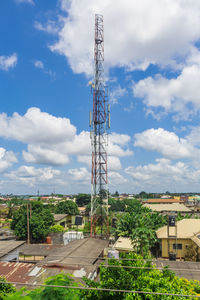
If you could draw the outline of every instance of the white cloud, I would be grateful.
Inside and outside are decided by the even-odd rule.
[[[142,147],[143,148],[147,150],[153,151],[157,151],[158,152],[167,158],[172,159],[178,159],[191,157],[193,156],[195,151],[198,151],[194,149],[194,148],[186,139],[180,138],[173,132],[171,132],[167,131],[162,128],[154,129],[153,128],[145,131],[144,132],[135,134],[135,139],[134,146]]]
[[[19,4],[24,3],[34,5],[35,4],[33,0],[15,0],[17,4],[18,3]]]
[[[140,165],[135,167],[131,166],[125,169],[126,173],[133,177],[133,179],[141,183],[142,184],[147,184],[148,189],[150,185],[157,186],[157,189],[160,188],[159,185],[163,185],[169,187],[171,186],[169,185],[188,183],[189,177],[190,179],[190,174],[191,174],[187,166],[182,162],[178,162],[174,164],[171,163],[170,160],[162,158],[163,159],[156,159],[156,163],[154,164],[150,164],[142,166]]]
[[[41,112],[39,108],[31,107],[33,108],[28,109],[24,116],[19,115],[16,111],[12,116],[13,117],[9,117],[4,113],[0,114],[0,136],[6,138],[15,140],[26,143],[37,144],[52,144],[64,142],[65,140],[69,140],[73,139],[76,132],[76,128],[71,124],[69,119],[65,118],[61,118],[53,116],[45,112]]]
[[[44,69],[44,63],[42,61],[38,60],[37,59],[34,63],[34,65],[35,67],[40,69]]]
[[[40,23],[41,22],[37,22],[37,20],[34,24],[34,27],[38,30],[49,33],[50,34],[56,34],[58,32],[59,28],[56,23],[55,21],[49,20],[45,25]]]
[[[17,63],[17,59],[18,61],[16,53],[13,54],[9,56],[0,56],[0,70],[4,70],[7,71],[11,68],[15,67]]]
[[[127,92],[125,88],[121,88],[121,87],[119,84],[111,93],[110,91],[109,99],[111,104],[117,104],[119,99],[119,98],[123,97],[126,93]]]
[[[90,179],[90,174],[86,168],[82,167],[83,168],[77,168],[68,170],[68,174],[71,175],[72,179],[75,181],[80,181],[84,182],[89,183]]]
[[[28,152],[24,151],[23,152],[23,157],[26,162],[30,163],[34,163],[52,165],[63,165],[69,163],[69,159],[67,155],[51,149],[42,148],[40,145],[28,145]]]
[[[130,142],[130,136],[126,134],[118,134],[114,132],[112,132],[109,136],[109,141],[112,143],[118,144],[119,145],[124,146]]]
[[[5,176],[16,183],[25,184],[26,184],[33,187],[34,186],[40,184],[45,184],[49,182],[52,184],[52,180],[54,182],[57,176],[59,176],[61,172],[58,170],[52,169],[51,167],[45,168],[36,168],[32,166],[26,166],[24,165],[20,167],[15,171],[11,171],[10,173],[5,174]]]
[[[65,15],[58,24],[62,26],[58,33],[58,41],[51,46],[50,49],[59,53],[67,58],[72,69],[76,73],[85,73],[89,75],[93,74],[93,56],[94,14],[97,12],[104,15],[106,56],[106,63],[107,67],[111,67],[116,66],[131,69],[146,69],[150,63],[157,64],[161,66],[170,66],[175,68],[180,67],[180,61],[185,59],[192,51],[194,43],[198,41],[200,37],[200,4],[199,0],[193,0],[189,1],[181,0],[176,1],[172,0],[165,0],[161,1],[147,0],[134,1],[130,0],[116,0],[113,6],[113,0],[84,0],[61,0],[61,8]]]
[[[55,165],[63,165],[68,163],[70,159],[69,157],[73,155],[86,156],[90,155],[92,150],[91,147],[90,133],[86,131],[83,131],[78,134],[76,132],[76,127],[72,125],[69,119],[65,118],[56,117],[45,112],[41,112],[39,108],[31,107],[24,115],[20,115],[16,112],[10,117],[4,113],[0,114],[0,136],[5,138],[14,140],[28,144],[28,149],[23,151],[23,157],[26,162],[33,163]],[[119,168],[120,162],[117,158],[118,157],[128,156],[133,154],[131,150],[126,146],[130,139],[128,135],[113,133],[111,136],[111,140],[108,147],[108,156],[112,156],[117,157],[111,161],[113,166],[115,162],[116,167]]]
[[[0,172],[4,172],[5,170],[13,165],[13,163],[16,163],[17,161],[17,159],[15,155],[12,151],[5,151],[7,150],[1,147],[0,148]]]
[[[113,187],[113,185],[116,189],[116,186],[122,186],[126,183],[128,182],[127,178],[126,178],[118,172],[115,172],[111,171],[110,173],[109,171],[108,178],[109,182],[109,186]]]
[[[158,74],[155,78],[149,77],[140,81],[133,87],[134,93],[136,97],[144,98],[144,102],[148,107],[155,108],[161,107],[167,112],[171,112],[176,113],[183,118],[187,119],[190,115],[194,113],[200,109],[200,93],[199,89],[200,83],[200,64],[194,64],[192,65],[188,65],[184,67],[181,73],[177,78],[169,79],[163,77]]]

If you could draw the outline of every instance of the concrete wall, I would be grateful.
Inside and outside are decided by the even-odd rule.
[[[172,252],[177,254],[177,258],[184,258],[186,254],[188,245],[190,245],[194,244],[192,240],[188,239],[169,239],[169,252]],[[162,239],[162,257],[164,257],[168,258],[168,240],[166,239]],[[182,249],[176,249],[178,250],[173,249],[173,244],[182,244]]]

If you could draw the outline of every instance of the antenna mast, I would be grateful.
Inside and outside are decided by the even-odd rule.
[[[93,114],[90,113],[91,138],[92,152],[92,159],[91,182],[92,186],[91,199],[91,236],[95,235],[95,231],[96,223],[99,217],[101,217],[102,227],[103,225],[103,220],[108,220],[108,194],[107,185],[108,181],[107,174],[107,153],[106,149],[107,143],[107,129],[110,128],[110,107],[108,103],[107,89],[105,85],[104,76],[104,40],[103,19],[103,15],[95,14],[95,32],[94,55],[94,82],[92,83],[93,105]]]

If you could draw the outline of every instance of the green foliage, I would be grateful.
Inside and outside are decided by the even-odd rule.
[[[129,237],[132,239],[133,245],[137,252],[147,257],[150,249],[154,246],[157,241],[156,237],[155,232],[159,227],[163,226],[167,223],[167,219],[156,212],[152,212],[150,209],[143,207],[139,201],[134,199],[135,200],[126,200],[126,204],[127,206],[126,211],[128,211],[121,216],[118,222],[116,230],[116,234],[119,236]]]
[[[30,238],[32,242],[43,242],[48,234],[51,225],[53,225],[53,216],[51,213],[41,202],[37,201],[32,201],[31,204],[31,212],[29,224],[30,224]],[[18,239],[25,240],[27,239],[27,205],[22,205],[19,210],[14,213],[14,216],[11,225],[11,229],[13,229],[15,234],[18,238]]]
[[[79,214],[78,208],[77,204],[70,200],[65,200],[67,201],[59,202],[59,203],[56,208],[56,213],[58,214],[62,214],[75,215]]]
[[[90,204],[91,199],[91,195],[89,194],[81,194],[83,193],[76,195],[76,204],[80,207],[87,205],[89,202]]]
[[[133,253],[122,257],[136,260],[110,260],[106,263],[110,265],[121,266],[118,268],[109,268],[101,266],[100,269],[100,281],[96,282],[86,279],[85,280],[89,287],[108,289],[133,290],[166,293],[186,294],[195,295],[199,294],[200,286],[198,281],[190,281],[186,279],[176,277],[173,272],[172,272],[166,268],[162,271],[157,270],[150,261],[143,260],[142,257]],[[180,297],[151,295],[127,293],[110,292],[90,290],[92,291],[82,291],[83,299],[88,299],[119,300],[124,299],[128,300],[139,299],[180,299]],[[136,267],[135,269],[123,268],[123,266]]]
[[[65,228],[63,226],[59,225],[54,225],[50,227],[50,232],[54,233],[63,232],[65,231]]]
[[[0,300],[5,299],[5,298],[8,294],[13,293],[16,291],[15,287],[11,284],[10,283],[4,284],[5,283],[0,283]],[[7,282],[7,281],[4,277],[0,277],[0,281],[3,282]]]
[[[112,199],[113,198],[109,198],[108,201],[108,203],[110,206],[109,210],[112,211],[120,212],[124,212],[126,207],[126,205],[124,201]]]
[[[80,292],[76,289],[71,289],[55,287],[49,287],[46,285],[50,285],[67,286],[69,285],[73,286],[77,286],[78,284],[74,282],[70,276],[71,275],[61,274],[57,274],[59,275],[53,276],[48,278],[45,282],[46,287],[41,287],[32,291],[28,291],[27,289],[23,288],[22,289],[6,298],[4,299],[9,300],[16,300],[20,299],[29,300],[77,300],[81,299],[79,296]]]

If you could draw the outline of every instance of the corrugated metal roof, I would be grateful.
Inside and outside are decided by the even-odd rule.
[[[113,247],[115,249],[119,251],[132,251],[134,250],[133,247],[132,243],[130,238],[120,237],[119,237],[115,243]]]
[[[35,266],[34,264],[25,263],[7,262],[0,262],[0,275],[4,277],[9,281],[13,282],[26,283],[30,280],[29,273]]]
[[[177,238],[182,238],[187,239],[185,238],[190,238],[200,232],[200,219],[184,219],[182,220],[177,222]],[[163,238],[167,238],[167,226],[163,226],[156,231],[157,237],[161,239]],[[175,228],[171,227],[170,230],[175,232]],[[172,233],[171,234],[172,236]]]
[[[4,241],[0,241],[0,257],[2,257],[12,251],[19,247],[23,244],[25,243],[25,241],[21,241],[9,240],[2,240]]]
[[[50,252],[58,248],[62,247],[62,245],[44,244],[23,244],[19,249],[20,256],[21,255],[25,255],[42,256],[46,256],[50,254]]]
[[[162,204],[147,204],[147,203],[142,206],[150,208],[153,211],[161,212],[164,211],[168,211],[185,212],[191,212],[191,209],[190,209],[183,204],[178,203]]]
[[[162,199],[158,198],[160,199],[149,199],[143,202],[146,203],[183,203],[183,201],[181,201],[178,199]]]

